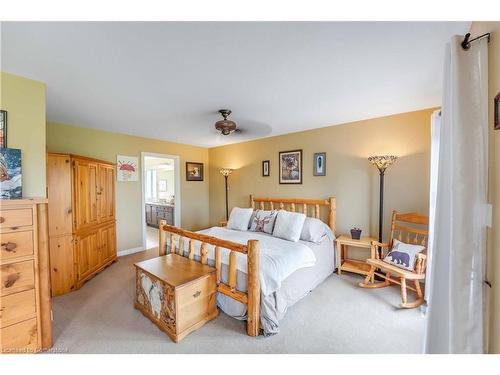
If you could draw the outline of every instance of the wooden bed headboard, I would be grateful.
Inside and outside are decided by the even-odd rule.
[[[269,209],[282,209],[293,212],[300,212],[315,218],[321,219],[321,207],[327,206],[327,223],[333,232],[335,234],[336,218],[336,197],[330,197],[326,199],[311,199],[289,198],[269,198],[255,197],[250,194],[250,201],[252,209],[266,209],[266,202]]]

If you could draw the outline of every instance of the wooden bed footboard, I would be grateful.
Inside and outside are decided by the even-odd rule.
[[[203,265],[208,263],[208,254],[207,245],[213,245],[215,248],[215,257],[216,279],[218,292],[247,305],[247,334],[250,336],[258,336],[260,329],[260,292],[259,269],[259,242],[256,240],[249,240],[246,245],[224,240],[219,238],[185,230],[173,226],[167,225],[165,220],[161,220],[159,227],[159,256],[166,255],[167,244],[169,245],[170,253],[174,253],[184,256],[185,250],[188,250],[188,258],[194,261],[195,249],[195,241],[200,242],[200,261]],[[242,253],[247,256],[247,292],[242,292],[236,289],[237,274],[236,259],[236,252]],[[222,265],[222,248],[229,249],[228,283],[223,283],[221,279]]]

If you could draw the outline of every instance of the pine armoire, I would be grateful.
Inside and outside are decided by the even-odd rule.
[[[52,296],[57,296],[78,289],[88,280],[116,260],[115,182],[115,165],[108,162],[75,155],[50,153],[47,156],[47,192],[49,200],[49,236]]]

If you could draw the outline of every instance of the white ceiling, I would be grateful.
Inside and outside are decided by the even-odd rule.
[[[444,45],[452,35],[467,33],[470,22],[184,22],[24,23],[2,23],[2,70],[45,82],[47,86],[47,120],[203,146],[213,146],[409,111],[440,105]],[[245,132],[224,137],[216,132],[212,125],[220,118],[216,110],[221,108],[230,108],[233,112],[232,118]]]

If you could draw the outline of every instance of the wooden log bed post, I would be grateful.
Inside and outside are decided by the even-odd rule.
[[[335,197],[331,197],[327,200],[329,200],[329,215],[328,224],[332,230],[335,236],[336,234],[336,199]]]
[[[247,306],[247,334],[254,337],[259,335],[260,327],[260,290],[259,267],[259,244],[257,240],[249,240],[248,243],[247,268],[248,266],[247,275],[248,279],[247,284],[248,301]]]
[[[159,229],[160,227],[159,234],[159,256],[163,256],[166,255],[166,240],[167,232],[161,229],[165,224],[166,226],[166,220],[160,220]]]

